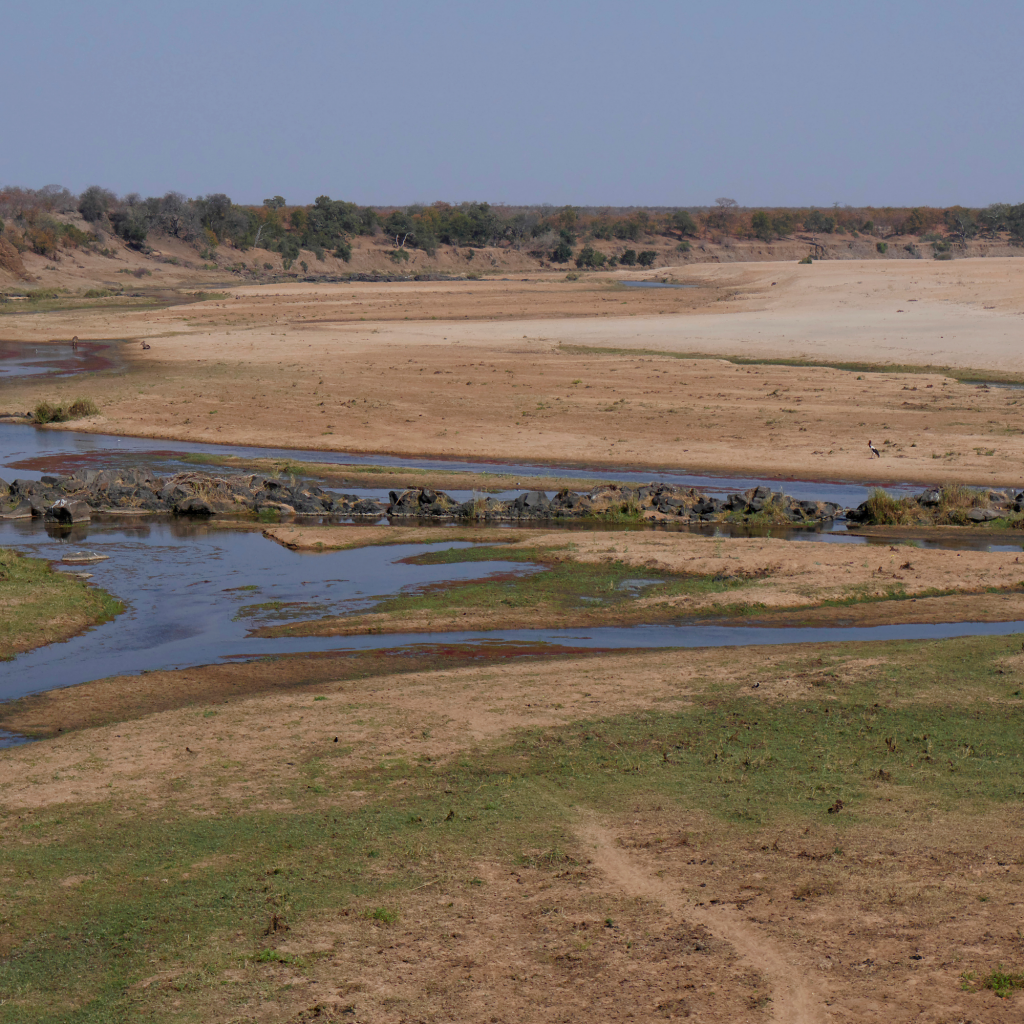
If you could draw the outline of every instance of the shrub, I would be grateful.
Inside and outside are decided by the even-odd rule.
[[[300,260],[299,264],[304,274],[308,272],[308,266],[305,260]]]
[[[809,254],[797,262],[800,264],[811,264],[813,261],[811,256]]]
[[[679,243],[677,247],[677,252],[690,252],[692,249],[691,243],[685,239]]]
[[[880,241],[876,243],[876,250],[881,254],[885,254],[888,249],[888,243],[886,242]]]
[[[640,266],[647,267],[653,266],[657,258],[657,252],[654,250],[643,250],[637,254],[637,261]]]
[[[953,259],[953,253],[948,251],[937,251],[934,256],[934,259],[944,261],[948,261]]]
[[[573,251],[571,246],[566,240],[562,239],[559,244],[554,250],[551,255],[551,261],[554,263],[567,263],[573,256]]]
[[[269,262],[264,262],[263,265],[263,269],[268,270],[272,270],[273,268],[273,264]]]
[[[636,266],[637,262],[637,254],[635,250],[631,248],[628,248],[620,255],[619,260],[624,266]]]
[[[352,253],[352,248],[351,244],[345,241],[340,241],[337,245],[334,251],[334,256],[342,260],[346,263],[350,261]]]
[[[575,258],[575,263],[578,269],[595,269],[604,265],[606,261],[606,257],[601,253],[588,244],[582,248]]]
[[[89,289],[83,294],[83,298],[87,299],[108,297],[115,294],[111,289]]]
[[[404,249],[395,249],[390,254],[391,260],[396,263],[403,262],[408,262],[410,257],[408,251]]]
[[[52,404],[45,401],[38,403],[33,411],[32,418],[35,423],[42,424],[56,422],[65,422],[99,414],[99,410],[91,399],[83,398],[77,398],[68,405]]]

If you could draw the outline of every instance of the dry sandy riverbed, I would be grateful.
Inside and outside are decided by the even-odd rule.
[[[1020,393],[959,383],[943,373],[854,372],[798,366],[753,366],[675,357],[690,354],[975,368],[984,376],[1019,376],[1024,259],[980,259],[939,263],[920,261],[818,263],[809,267],[769,264],[677,268],[672,276],[701,285],[697,289],[646,291],[619,288],[611,278],[430,283],[251,286],[231,290],[230,298],[159,310],[116,310],[5,316],[0,326],[11,339],[148,337],[151,351],[131,349],[128,373],[62,382],[25,381],[5,388],[8,412],[88,390],[103,414],[73,425],[74,429],[241,444],[627,467],[671,466],[706,472],[738,472],[820,479],[1018,484],[1024,451]],[[882,459],[871,458],[867,440],[881,448]]]

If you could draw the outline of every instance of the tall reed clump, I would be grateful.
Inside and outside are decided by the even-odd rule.
[[[747,517],[743,515],[741,518],[753,525],[783,525],[791,523],[784,503],[773,494],[768,497],[764,502],[761,510]]]
[[[907,525],[914,522],[919,510],[916,502],[908,496],[894,497],[881,488],[875,488],[871,493],[865,504],[869,522],[876,525]]]
[[[99,409],[91,399],[85,398],[77,398],[68,404],[54,404],[44,401],[37,404],[32,414],[33,422],[40,424],[63,422],[85,418],[99,413]]]
[[[937,525],[964,525],[968,523],[967,514],[971,508],[987,506],[988,502],[986,492],[958,483],[947,483],[940,488],[939,501],[934,520]]]

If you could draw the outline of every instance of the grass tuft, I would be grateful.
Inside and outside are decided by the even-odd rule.
[[[99,409],[91,399],[79,397],[67,404],[52,404],[46,401],[39,402],[33,411],[32,418],[35,423],[42,424],[58,422],[65,422],[80,419],[99,414]]]
[[[898,498],[894,497],[881,488],[874,488],[866,503],[870,523],[881,525],[910,525],[916,520],[919,509],[916,502],[908,496]]]

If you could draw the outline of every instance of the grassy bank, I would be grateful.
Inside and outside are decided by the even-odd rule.
[[[532,547],[522,544],[482,545],[475,548],[435,550],[407,560],[418,565],[503,561],[523,564],[523,570],[494,573],[489,578],[440,584],[403,592],[379,601],[369,612],[257,629],[256,636],[291,636],[332,634],[341,631],[372,632],[433,628],[442,620],[465,616],[474,629],[497,615],[504,621],[493,625],[524,627],[559,624],[623,624],[629,621],[662,621],[683,614],[673,602],[683,597],[701,598],[742,589],[761,576],[673,573],[621,561],[593,562],[575,561],[570,554],[574,546],[571,542],[563,547]]]
[[[89,587],[82,581],[66,574],[52,571],[46,561],[25,557],[13,550],[0,548],[0,659],[9,659],[22,652],[53,642],[67,639],[88,627],[108,620],[123,611],[123,604],[104,591]]]
[[[774,649],[751,666],[748,652],[649,652],[631,661],[637,679],[692,663],[685,693],[668,702],[637,696],[631,709],[609,714],[568,708],[561,719],[474,743],[443,741],[417,755],[411,743],[358,734],[357,724],[400,715],[402,734],[426,737],[437,723],[412,695],[326,683],[269,712],[277,727],[253,731],[266,716],[251,702],[236,719],[203,711],[116,728],[136,747],[174,734],[175,754],[139,763],[127,785],[113,773],[113,728],[83,737],[93,755],[60,760],[61,740],[16,753],[37,780],[38,796],[7,812],[0,840],[7,875],[0,952],[0,1021],[68,1022],[256,1020],[432,1019],[462,1005],[461,1020],[489,1020],[488,1000],[508,999],[512,1019],[527,1019],[528,1002],[571,989],[589,1005],[620,995],[624,978],[661,978],[669,954],[677,996],[738,1018],[778,997],[769,978],[749,969],[740,976],[732,946],[692,923],[715,904],[735,902],[761,930],[763,941],[820,942],[824,927],[851,959],[860,942],[877,943],[877,924],[861,939],[860,919],[929,922],[909,936],[925,954],[940,948],[932,979],[944,1000],[985,998],[958,988],[962,971],[988,978],[1000,962],[1016,971],[1010,926],[1021,866],[1016,825],[1024,784],[1019,637]],[[668,916],[657,899],[638,900],[610,885],[594,847],[594,822],[620,836],[612,852],[687,893],[689,923]],[[528,677],[503,671],[500,689],[531,700],[588,698],[622,669],[621,658],[604,681],[600,661],[531,667]],[[88,775],[117,785],[109,798],[47,800],[48,786],[76,787]],[[448,707],[466,680],[432,672],[423,682]],[[841,996],[864,975],[837,966],[829,976],[829,997]],[[254,747],[288,766],[262,772],[251,791]],[[320,719],[319,740],[293,734],[288,717]],[[664,995],[644,981],[652,1017]],[[228,751],[240,726],[249,737],[233,757]],[[781,930],[772,930],[775,906],[784,909]]]

